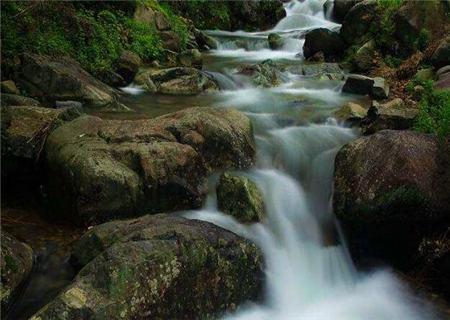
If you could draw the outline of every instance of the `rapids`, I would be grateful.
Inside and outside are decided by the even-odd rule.
[[[233,107],[244,111],[254,123],[258,154],[256,167],[243,173],[258,184],[264,195],[266,214],[265,222],[245,226],[217,210],[213,178],[210,184],[210,193],[203,209],[181,213],[186,217],[209,221],[251,239],[263,249],[266,265],[266,284],[263,298],[260,303],[241,306],[236,313],[225,315],[223,319],[232,320],[292,320],[427,320],[435,318],[431,310],[421,301],[410,293],[408,287],[388,270],[380,270],[364,273],[356,269],[345,246],[345,240],[333,215],[331,201],[334,157],[341,146],[357,137],[354,131],[336,122],[330,112],[354,97],[345,96],[339,91],[343,83],[328,81],[324,83],[285,72],[282,86],[268,89],[257,88],[235,76],[234,72],[239,65],[260,62],[268,58],[285,65],[302,64],[301,54],[305,31],[319,27],[335,29],[341,26],[327,20],[328,13],[322,11],[324,1],[306,0],[302,2],[294,1],[285,4],[286,16],[272,30],[256,33],[212,31],[208,33],[218,40],[218,49],[209,52],[204,69],[216,77],[222,90],[212,98],[214,105],[226,108]],[[272,51],[267,47],[267,34],[274,32],[288,40],[282,50]]]

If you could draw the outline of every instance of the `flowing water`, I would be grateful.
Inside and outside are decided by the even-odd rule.
[[[255,167],[243,173],[258,184],[264,196],[266,217],[263,222],[251,225],[243,225],[217,210],[213,179],[206,203],[202,210],[180,213],[189,218],[206,220],[251,239],[261,247],[265,258],[266,285],[263,299],[260,303],[241,306],[235,314],[225,315],[225,319],[266,320],[426,320],[434,318],[418,300],[408,294],[408,289],[387,270],[364,274],[356,270],[347,251],[339,226],[334,219],[331,204],[333,165],[335,155],[341,146],[357,137],[354,131],[336,122],[332,116],[332,111],[349,101],[367,102],[364,98],[341,94],[342,81],[319,80],[287,71],[282,72],[283,83],[275,88],[257,88],[245,77],[236,73],[238,67],[271,59],[288,70],[303,63],[302,50],[305,31],[319,27],[336,29],[340,26],[327,20],[329,13],[323,13],[323,0],[305,0],[285,3],[286,15],[271,31],[250,33],[240,32],[208,31],[218,41],[218,49],[205,53],[203,70],[218,80],[221,91],[189,97],[183,97],[147,94],[135,85],[123,90],[128,93],[123,102],[135,110],[138,116],[153,117],[191,106],[210,106],[239,109],[249,116],[254,126],[258,153]],[[270,50],[267,41],[268,33],[276,32],[286,40],[282,50]],[[31,290],[25,296],[31,300],[27,312],[32,315],[36,306],[35,291]],[[45,281],[55,282],[55,277],[48,272],[42,272]]]

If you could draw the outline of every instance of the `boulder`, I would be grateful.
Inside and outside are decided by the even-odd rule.
[[[383,99],[387,99],[389,94],[389,86],[386,82],[384,78],[380,77],[374,77],[374,82],[370,95],[373,99],[381,100]]]
[[[322,52],[324,56],[326,61],[334,59],[342,55],[344,45],[339,34],[328,29],[324,28],[319,28],[308,32],[305,36],[305,41],[303,47],[303,53],[305,58],[307,59],[313,56],[318,52]]]
[[[377,53],[375,47],[375,40],[370,40],[358,49],[355,54],[352,61],[353,66],[353,70],[359,72],[367,72],[371,70],[377,66],[377,59],[376,61]]]
[[[217,186],[217,202],[219,210],[220,210],[232,216],[242,223],[248,223],[259,222],[263,220],[264,208],[263,196],[257,185],[247,177],[227,174],[229,173],[225,173],[220,176]]]
[[[19,95],[2,93],[0,101],[1,101],[1,106],[24,106],[39,107],[41,106],[40,102],[34,99],[27,97]]]
[[[195,39],[200,50],[202,50],[217,49],[217,45],[216,40],[208,35],[204,32],[197,29],[194,29],[193,34],[194,32]]]
[[[33,263],[33,250],[27,245],[19,241],[4,231],[2,229],[1,236],[1,255],[0,259],[1,271],[1,285],[0,289],[1,293],[1,311],[4,316],[19,294],[21,289],[25,283],[32,269]]]
[[[43,171],[38,162],[48,136],[51,132],[66,121],[71,120],[80,114],[80,110],[68,109],[52,109],[39,107],[21,106],[1,107],[1,140],[2,160],[1,164],[2,170],[2,183],[4,186],[19,185],[26,188],[31,183],[22,183],[23,181],[38,180]]]
[[[348,76],[344,85],[342,89],[342,92],[364,95],[369,94],[373,91],[372,90],[374,83],[374,79],[366,76],[353,74]]]
[[[123,51],[120,56],[117,63],[117,72],[124,80],[126,85],[131,83],[139,70],[140,65],[141,66],[142,62],[140,58],[136,53],[129,51]]]
[[[278,68],[277,64],[271,60],[266,60],[260,63],[252,65],[246,65],[242,66],[238,69],[237,74],[249,77],[254,84],[259,87],[273,87],[281,84],[281,73]]]
[[[299,72],[303,75],[307,76],[311,76],[321,74],[343,74],[342,70],[337,63],[309,63],[301,66],[301,71]]]
[[[214,91],[218,89],[218,85],[215,80],[213,80],[211,76],[201,71],[194,68],[179,67],[164,69],[148,71],[144,77],[149,77],[154,84],[158,93],[176,95],[195,95],[204,92]]]
[[[178,60],[181,65],[185,67],[197,67],[201,68],[203,61],[202,55],[199,50],[195,49],[188,49],[190,50],[186,50],[178,55]]]
[[[249,118],[234,109],[190,108],[153,119],[137,120],[104,120],[91,116],[83,116],[58,128],[49,136],[45,147],[48,172],[49,176],[47,190],[53,209],[53,219],[73,220],[78,223],[95,224],[119,217],[127,217],[140,214],[198,207],[201,203],[206,191],[204,185],[206,177],[214,170],[233,168],[246,168],[252,164],[255,151],[251,124]]]
[[[349,102],[341,108],[335,111],[334,114],[337,119],[345,121],[350,123],[351,124],[355,124],[359,123],[362,119],[366,117],[367,113],[367,110],[361,106],[355,103]]]
[[[350,10],[354,5],[363,0],[334,0],[334,3],[332,11],[332,16],[334,20],[335,21],[339,23],[343,22],[345,17]]]
[[[440,74],[435,82],[434,86],[436,90],[443,90],[450,89],[450,72],[448,72]]]
[[[169,31],[164,31],[159,33],[160,36],[163,42],[163,48],[174,52],[180,52],[181,50],[181,41],[182,41],[180,36],[178,32],[171,30],[167,30]]]
[[[270,49],[275,50],[281,49],[282,48],[284,43],[284,39],[279,35],[275,33],[272,33],[268,35],[268,41]]]
[[[400,131],[384,130],[369,136],[358,139],[344,146],[337,154],[335,164],[333,205],[335,213],[346,229],[350,247],[356,260],[365,257],[373,257],[387,259],[395,264],[407,265],[413,262],[419,244],[423,237],[438,226],[448,226],[450,221],[450,199],[447,191],[450,180],[450,173],[448,145],[443,145],[436,136],[408,131]]]
[[[19,95],[20,93],[14,81],[10,80],[5,80],[7,81],[2,81],[0,84],[2,94],[3,93]]]
[[[67,287],[52,301],[35,314],[31,319],[56,320],[63,314],[65,320],[91,319],[209,319],[229,311],[233,311],[241,303],[258,298],[263,285],[262,255],[255,245],[233,233],[209,223],[165,214],[161,214],[130,220],[109,222],[91,229],[75,243],[72,259],[83,267],[71,284]]]
[[[108,69],[101,69],[96,72],[96,76],[99,80],[112,87],[123,87],[127,86],[127,83],[121,75]]]
[[[447,38],[442,39],[437,48],[434,52],[431,58],[432,65],[436,68],[441,68],[450,64],[450,36],[445,37]]]
[[[395,17],[395,36],[401,43],[404,49],[408,53],[415,51],[417,48],[417,40],[422,32],[427,32],[430,36],[437,32],[441,31],[443,26],[449,23],[448,13],[443,2],[439,1],[404,1],[402,5],[398,10]]]
[[[77,101],[72,101],[68,100],[70,101],[56,101],[55,104],[55,108],[58,109],[63,109],[68,108],[82,110],[82,103],[81,103]]]
[[[356,4],[349,10],[344,19],[340,30],[340,34],[343,40],[348,44],[353,44],[360,43],[366,33],[369,29],[372,22],[377,15],[377,0],[365,0]]]
[[[413,127],[416,118],[418,114],[418,109],[409,107],[400,98],[396,98],[383,104],[374,101],[371,107],[368,111],[367,117],[362,121],[363,130],[364,134],[371,134],[378,131],[387,129],[398,130],[405,130]]]
[[[446,65],[448,66],[445,66],[437,70],[436,75],[438,77],[440,77],[442,75],[450,72],[450,65]]]
[[[52,106],[56,100],[72,100],[82,102],[85,107],[102,107],[113,106],[116,99],[116,92],[110,87],[94,78],[82,68],[80,64],[74,60],[69,58],[58,58],[47,56],[29,54],[25,54],[22,59],[22,63],[21,74],[19,78],[20,85],[33,97],[37,97],[41,100],[50,103]]]
[[[418,80],[433,80],[434,78],[434,73],[432,68],[422,68],[424,69],[419,69],[416,73],[413,78],[417,79]]]

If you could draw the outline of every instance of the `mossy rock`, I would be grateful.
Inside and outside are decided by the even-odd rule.
[[[19,241],[4,231],[2,229],[1,236],[1,257],[0,261],[1,267],[1,285],[0,289],[1,295],[1,308],[2,314],[5,314],[13,303],[18,294],[18,293],[30,274],[33,264],[33,251],[29,246]]]
[[[83,116],[57,129],[49,136],[46,146],[46,164],[49,169],[47,193],[52,200],[51,205],[55,212],[53,219],[72,219],[79,223],[94,224],[111,220],[117,217],[127,217],[144,213],[200,207],[205,191],[205,179],[213,170],[232,168],[246,168],[252,164],[255,151],[251,124],[249,119],[239,111],[231,109],[199,108],[190,108],[178,112],[147,120],[105,120],[90,116]]]
[[[225,173],[220,176],[217,187],[217,196],[218,208],[222,211],[232,216],[242,223],[262,222],[264,215],[264,205],[263,196],[257,185],[247,177],[231,175],[227,173]]]
[[[246,65],[242,66],[238,69],[237,74],[247,77],[253,82],[255,86],[260,87],[273,87],[281,84],[281,76],[280,67],[276,63],[269,59],[260,63],[252,65]]]
[[[71,285],[66,288],[52,301],[30,319],[43,320],[59,319],[62,314],[66,320],[83,318],[106,319],[211,319],[229,311],[235,310],[238,305],[248,300],[253,300],[259,297],[263,278],[261,253],[254,244],[230,232],[208,223],[164,214],[160,214],[123,221],[115,221],[95,227],[87,232],[75,245],[72,261],[77,261],[82,268]]]
[[[367,33],[369,30],[372,23],[375,19],[378,14],[377,0],[365,0],[356,4],[349,10],[344,19],[340,30],[340,34],[343,40],[348,44],[357,44],[363,42]]]

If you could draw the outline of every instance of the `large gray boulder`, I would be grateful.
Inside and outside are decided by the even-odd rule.
[[[56,100],[72,100],[82,102],[84,106],[97,108],[104,107],[115,107],[116,93],[112,88],[92,77],[88,72],[83,69],[79,63],[72,59],[68,58],[58,58],[47,56],[29,54],[25,54],[22,59],[21,73],[18,79],[20,86],[26,90],[30,96],[53,105]]]
[[[437,48],[433,54],[431,58],[431,61],[436,68],[440,68],[446,66],[450,64],[450,36],[445,37],[447,38],[442,39]]]
[[[9,234],[2,230],[1,235],[1,255],[0,259],[1,271],[1,285],[0,289],[1,309],[2,314],[5,315],[17,296],[21,288],[25,283],[32,269],[33,263],[33,250],[27,245],[19,241]]]
[[[83,116],[58,128],[48,137],[45,149],[49,177],[48,194],[55,212],[54,219],[72,219],[79,223],[94,224],[116,218],[161,211],[199,207],[205,192],[205,179],[213,170],[232,168],[245,168],[252,164],[255,151],[252,128],[249,118],[234,109],[190,108],[185,110],[148,120],[105,120],[90,116]]]
[[[392,262],[407,264],[412,262],[413,253],[424,235],[433,230],[432,226],[447,225],[450,221],[450,197],[447,191],[450,181],[449,150],[448,145],[441,141],[435,136],[408,131],[400,131],[384,130],[369,136],[357,139],[343,147],[336,156],[335,164],[333,204],[335,213],[347,229],[351,248],[356,258],[366,255],[387,258]]]
[[[96,319],[209,319],[228,311],[233,311],[243,302],[256,299],[260,295],[263,278],[261,253],[254,244],[230,232],[206,222],[191,220],[165,214],[145,216],[134,220],[114,221],[92,228],[75,243],[72,260],[82,268],[71,284],[66,288],[51,302],[35,314],[31,319],[50,320],[60,319],[63,314],[65,320]]]

